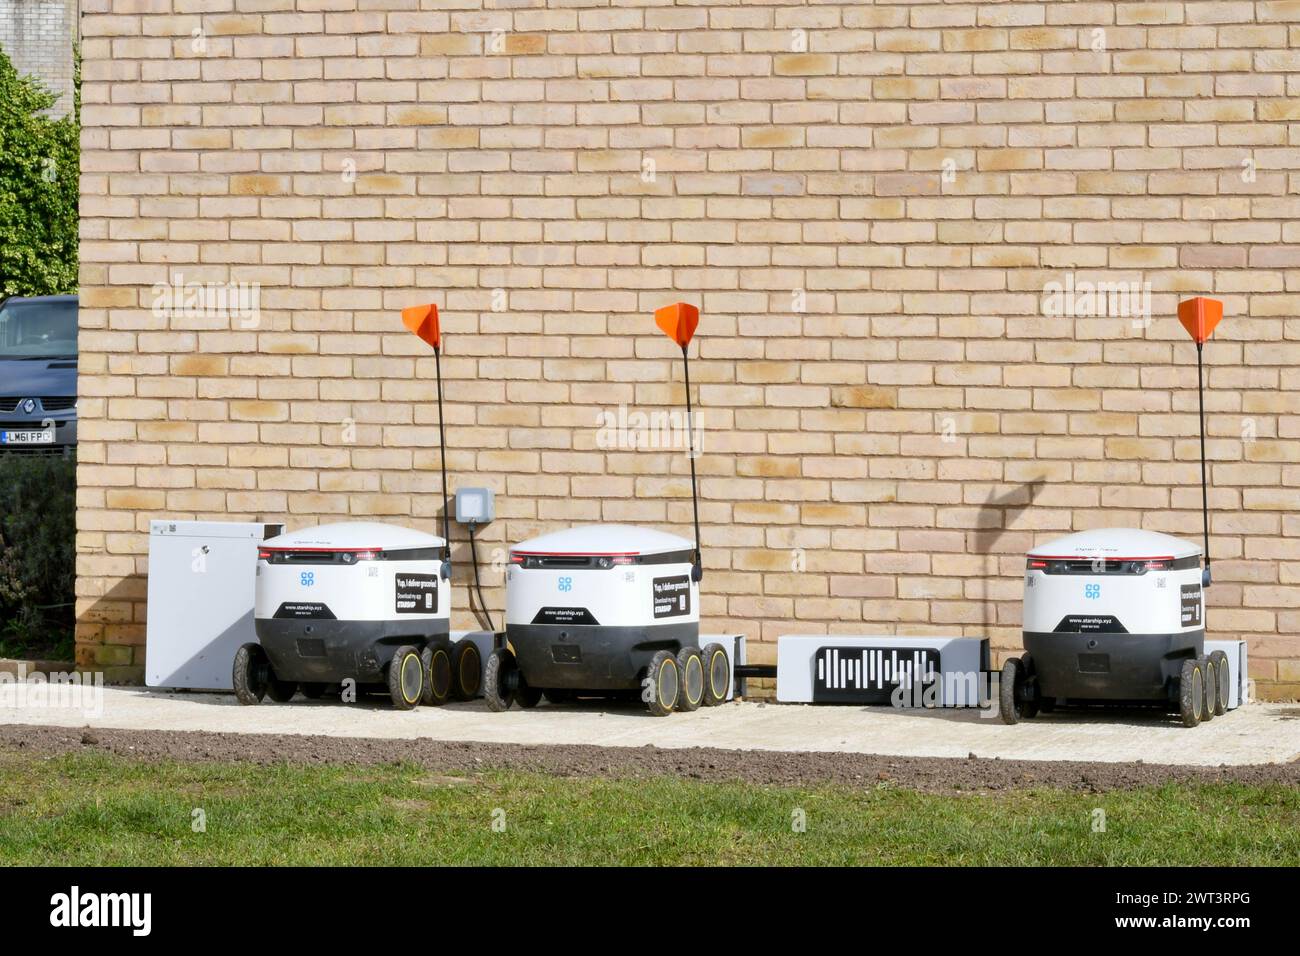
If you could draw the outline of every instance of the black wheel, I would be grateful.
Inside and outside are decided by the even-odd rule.
[[[692,712],[698,709],[702,702],[707,681],[702,653],[698,647],[686,646],[681,649],[676,656],[681,686],[677,706],[678,711]]]
[[[1208,657],[1200,659],[1203,671],[1204,701],[1202,709],[1202,722],[1209,722],[1214,718],[1218,688],[1217,671],[1213,662]]]
[[[1215,668],[1216,688],[1214,710],[1215,715],[1224,715],[1228,708],[1231,692],[1231,673],[1229,659],[1224,651],[1215,651],[1210,654],[1209,658]]]
[[[314,700],[319,699],[325,695],[329,685],[323,683],[313,682],[311,683],[300,683],[300,690],[305,698]]]
[[[667,650],[660,650],[654,654],[647,669],[647,673],[643,681],[642,698],[646,703],[650,713],[655,716],[666,716],[672,713],[679,701],[681,683],[678,665],[675,656]]]
[[[1204,676],[1200,660],[1190,659],[1184,661],[1180,672],[1179,687],[1179,711],[1184,727],[1195,727],[1200,722],[1205,699]]]
[[[387,669],[387,686],[394,707],[399,710],[411,710],[421,701],[425,680],[424,663],[419,652],[411,645],[404,645],[397,649]]]
[[[507,711],[514,704],[518,680],[518,670],[514,654],[506,648],[494,648],[489,654],[485,663],[483,675],[483,691],[485,701],[489,709],[495,712]]]
[[[551,704],[558,705],[569,703],[576,699],[576,694],[572,689],[552,688],[542,690],[542,695],[545,700]]]
[[[529,686],[520,671],[517,677],[517,685],[515,695],[516,702],[520,707],[528,709],[535,708],[542,698],[543,690]]]
[[[267,687],[267,695],[273,702],[282,703],[291,701],[297,692],[298,688],[297,682],[276,679],[272,670]]]
[[[999,714],[1003,723],[1010,725],[1018,723],[1025,715],[1020,699],[1024,681],[1024,674],[1021,662],[1018,658],[1010,658],[1005,662],[1001,672],[999,688]]]
[[[270,678],[270,667],[264,651],[258,644],[248,643],[237,649],[233,662],[232,677],[235,696],[241,705],[255,705],[260,703],[266,695]]]
[[[452,695],[456,700],[465,701],[471,700],[479,696],[482,690],[482,660],[480,652],[476,644],[468,638],[463,638],[454,645],[451,655],[451,671],[453,676],[451,690]]]
[[[1018,695],[1021,697],[1022,715],[1024,719],[1031,719],[1037,716],[1040,709],[1041,697],[1038,691],[1036,666],[1031,655],[1026,653],[1021,656],[1021,668],[1024,674],[1024,684]]]
[[[446,703],[451,695],[454,681],[450,649],[445,641],[434,641],[425,647],[421,655],[422,666],[424,670],[421,703],[430,706],[439,706]]]
[[[716,706],[725,702],[730,686],[732,671],[729,659],[723,645],[716,643],[709,643],[702,652],[705,675],[704,695],[702,701],[704,706]]]

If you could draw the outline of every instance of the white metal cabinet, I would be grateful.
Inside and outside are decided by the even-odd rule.
[[[150,523],[145,679],[149,687],[215,690],[232,690],[232,660],[240,644],[257,641],[253,617],[258,546],[267,538],[282,533],[284,526],[259,523],[155,520]]]

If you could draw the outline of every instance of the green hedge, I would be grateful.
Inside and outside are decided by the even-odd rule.
[[[0,454],[0,656],[72,659],[74,616],[76,478],[74,457]]]
[[[0,295],[45,295],[77,292],[78,282],[78,239],[80,70],[78,57],[73,110],[57,120],[45,113],[59,99],[31,77],[19,75],[6,54],[0,48]]]
[[[58,99],[35,79],[19,75],[4,51],[0,48],[0,296],[75,293],[78,287],[78,239],[80,60],[77,56],[73,109],[58,119],[45,113]],[[75,555],[75,460],[56,457],[0,454],[0,656],[69,660],[73,655]]]

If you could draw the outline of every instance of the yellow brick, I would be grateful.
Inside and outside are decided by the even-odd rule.
[[[505,36],[504,52],[511,55],[530,54],[541,54],[546,52],[546,36],[541,34],[520,34],[512,33]]]
[[[231,176],[229,194],[239,196],[262,196],[279,195],[287,193],[291,187],[288,177],[253,174]]]
[[[394,108],[390,112],[391,121],[395,124],[417,126],[439,125],[447,123],[447,108],[440,106],[407,106]]]
[[[220,376],[226,373],[228,359],[223,356],[199,355],[181,355],[173,358],[171,368],[173,373],[179,375],[206,376]]]
[[[861,408],[895,408],[897,403],[897,392],[893,389],[871,386],[852,386],[833,389],[831,395],[832,404],[838,407]]]
[[[779,55],[773,58],[773,69],[775,74],[779,76],[799,76],[822,75],[833,73],[835,65],[835,56],[823,54],[803,53],[805,54],[787,54]]]

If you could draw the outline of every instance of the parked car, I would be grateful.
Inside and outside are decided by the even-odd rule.
[[[10,297],[0,300],[0,453],[72,454],[77,442],[77,417],[76,412],[78,296],[73,295],[29,297]]]

